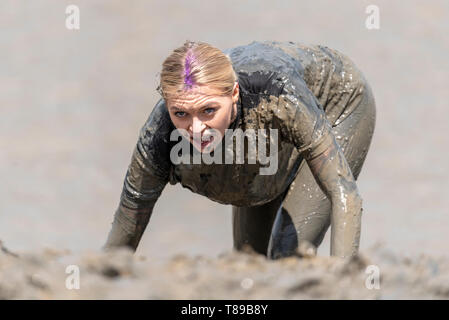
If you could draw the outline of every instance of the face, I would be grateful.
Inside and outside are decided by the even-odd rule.
[[[237,82],[236,82],[231,96],[220,96],[216,90],[208,86],[201,86],[179,97],[171,99],[166,103],[172,122],[176,128],[185,130],[188,134],[188,138],[195,148],[201,152],[211,152],[224,136],[225,131],[234,120],[237,113],[237,105],[239,93],[239,87]]]

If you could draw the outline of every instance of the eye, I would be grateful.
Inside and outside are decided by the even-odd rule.
[[[211,114],[214,113],[216,109],[214,108],[207,108],[203,111],[207,114]]]
[[[175,115],[176,116],[180,118],[184,117],[186,113],[182,111],[178,111],[174,113]]]

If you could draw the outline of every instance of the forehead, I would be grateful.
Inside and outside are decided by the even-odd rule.
[[[201,107],[207,104],[218,103],[222,102],[224,97],[219,95],[217,91],[210,88],[206,86],[199,87],[199,88],[187,91],[183,94],[172,98],[167,101],[167,106],[170,108],[180,108],[185,109],[196,108]]]

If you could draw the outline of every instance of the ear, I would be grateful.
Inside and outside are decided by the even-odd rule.
[[[233,101],[233,103],[237,103],[239,96],[239,85],[237,81],[236,81],[234,85],[232,97]]]

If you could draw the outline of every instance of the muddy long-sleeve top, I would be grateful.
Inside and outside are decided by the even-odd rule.
[[[244,163],[222,163],[202,164],[186,163],[174,164],[170,158],[171,148],[179,141],[170,141],[170,135],[175,128],[172,123],[164,99],[159,100],[142,128],[127,171],[119,204],[105,248],[126,245],[135,250],[148,223],[156,202],[167,183],[181,185],[216,202],[238,206],[257,206],[273,200],[287,189],[295,177],[301,161],[306,158],[319,185],[332,201],[333,206],[331,246],[335,255],[346,256],[353,254],[358,248],[360,227],[361,201],[350,169],[331,131],[331,127],[339,123],[353,111],[348,106],[356,105],[354,99],[359,99],[364,89],[364,78],[351,61],[339,52],[323,46],[306,46],[298,42],[259,42],[224,50],[229,56],[237,74],[240,91],[237,106],[237,116],[228,129],[238,130],[254,129],[256,134],[263,128],[269,136],[269,129],[277,129],[278,134],[277,155],[277,170],[272,174],[260,174],[260,169],[266,165],[248,163],[246,151]]]

